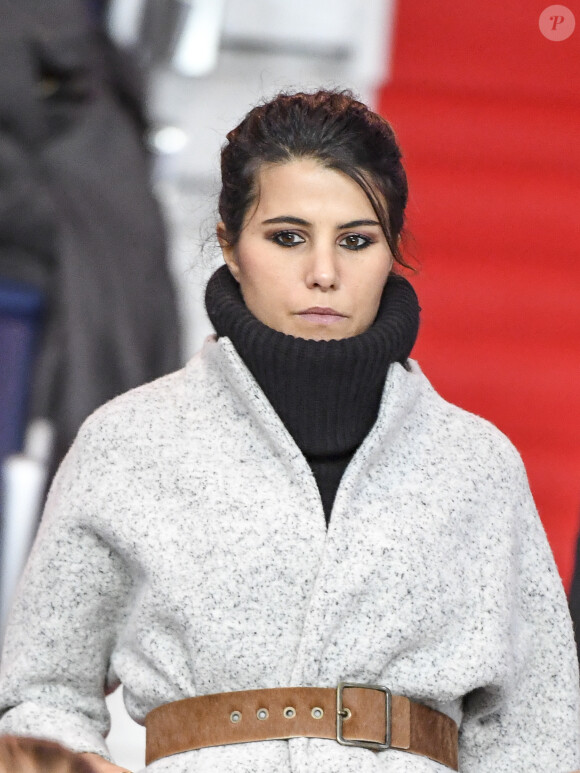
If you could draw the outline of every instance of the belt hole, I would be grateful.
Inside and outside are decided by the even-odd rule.
[[[237,723],[241,721],[242,717],[242,715],[240,711],[232,711],[230,715],[230,721],[233,723]]]
[[[258,708],[256,715],[259,720],[264,720],[268,718],[269,714],[268,710],[265,708],[260,708],[259,710]]]
[[[295,717],[296,715],[296,711],[294,707],[289,706],[285,708],[284,709],[283,714],[285,718],[290,719]]]
[[[351,710],[345,707],[339,712],[339,715],[343,717],[343,721],[348,721],[351,717]]]
[[[320,719],[323,717],[324,713],[323,709],[319,707],[313,707],[311,711],[311,714],[314,719]]]

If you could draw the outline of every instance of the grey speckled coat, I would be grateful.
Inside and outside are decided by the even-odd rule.
[[[211,341],[185,369],[113,400],[88,419],[57,477],[12,618],[5,651],[1,683],[2,731],[49,736],[75,749],[107,753],[102,737],[108,725],[102,685],[123,682],[129,713],[139,722],[156,705],[197,694],[282,685],[334,685],[341,679],[379,683],[445,711],[461,723],[460,764],[461,773],[559,773],[580,767],[578,672],[565,599],[519,456],[505,437],[486,422],[451,405],[437,395],[414,363],[410,373],[397,364],[389,370],[378,420],[350,464],[338,489],[328,533],[317,488],[310,468],[227,338]],[[344,748],[332,741],[297,739],[215,748],[173,756],[150,765],[150,773],[379,773],[443,773],[447,768],[408,753]]]

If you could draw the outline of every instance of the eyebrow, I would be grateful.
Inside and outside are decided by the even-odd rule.
[[[262,222],[262,225],[272,224],[281,223],[279,224],[287,223],[297,225],[310,226],[313,224],[308,221],[297,217],[286,215],[268,219]],[[337,226],[337,230],[348,228],[353,228],[363,226],[380,226],[380,222],[375,220],[365,219],[355,220],[344,223]]]

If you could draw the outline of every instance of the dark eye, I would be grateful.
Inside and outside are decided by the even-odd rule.
[[[373,242],[367,237],[363,236],[359,234],[349,234],[342,239],[339,243],[339,245],[346,248],[350,250],[359,250],[369,246]]]
[[[284,247],[292,247],[305,241],[300,235],[294,232],[290,231],[281,231],[272,236],[272,240],[277,244]]]

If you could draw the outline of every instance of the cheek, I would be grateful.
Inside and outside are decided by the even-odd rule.
[[[289,294],[289,279],[286,271],[282,270],[279,263],[274,260],[269,250],[262,244],[256,244],[253,249],[240,250],[237,256],[237,263],[239,272],[237,277],[244,300],[248,308],[260,321],[276,329],[280,329],[280,318],[284,316]]]
[[[377,314],[384,288],[388,278],[389,272],[382,265],[375,270],[368,273],[363,281],[357,284],[356,293],[356,303],[360,311],[361,322],[366,325],[371,325]]]
[[[276,292],[276,283],[275,274],[266,266],[250,262],[244,265],[240,272],[240,286],[244,294],[258,299],[263,303],[267,303],[269,298]]]
[[[389,268],[386,268],[382,262],[379,266],[373,267],[366,271],[362,277],[357,277],[358,281],[355,280],[357,294],[362,303],[366,299],[368,303],[377,303],[379,302],[389,275]]]
[[[262,254],[256,252],[252,257],[240,261],[240,284],[249,292],[263,296],[263,301],[286,295],[293,283],[293,277],[288,265],[282,263],[273,259],[272,255],[265,249]]]

